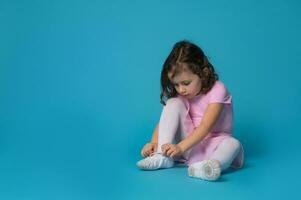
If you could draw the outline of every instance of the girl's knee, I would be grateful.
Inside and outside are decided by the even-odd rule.
[[[185,108],[185,105],[183,101],[178,97],[175,97],[168,99],[166,103],[166,106],[170,107],[179,108]]]
[[[237,149],[241,148],[241,142],[240,144],[239,140],[236,139],[232,137],[230,138],[225,139],[225,141],[227,144],[228,145],[235,149]]]

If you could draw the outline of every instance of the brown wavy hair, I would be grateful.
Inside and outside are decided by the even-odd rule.
[[[172,50],[164,62],[163,67],[161,73],[161,86],[160,103],[166,106],[166,101],[170,98],[177,96],[177,92],[168,76],[169,73],[173,78],[177,74],[185,70],[189,70],[200,77],[202,86],[200,92],[205,94],[213,87],[214,83],[218,80],[218,76],[215,71],[213,65],[211,64],[201,48],[189,41],[184,40],[178,42],[174,45]]]

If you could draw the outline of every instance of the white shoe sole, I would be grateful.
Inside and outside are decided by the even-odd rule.
[[[194,163],[194,164],[188,167],[188,174],[190,177],[199,178],[204,180],[213,181],[217,180],[220,176],[221,172],[221,167],[219,161],[215,160],[205,160],[203,161],[198,163]]]

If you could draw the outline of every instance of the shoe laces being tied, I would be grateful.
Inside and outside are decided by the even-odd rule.
[[[156,153],[154,154],[153,154],[148,157],[141,160],[137,162],[137,166],[142,169],[147,170],[153,170],[161,168],[169,168],[173,166],[173,159],[162,155],[163,154]]]

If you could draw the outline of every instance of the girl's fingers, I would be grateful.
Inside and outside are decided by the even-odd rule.
[[[157,148],[157,146],[153,146],[149,145],[146,144],[141,151],[141,153],[140,151],[141,156],[146,157],[155,152]]]
[[[174,157],[176,153],[174,152],[172,152],[170,156],[170,157]]]
[[[173,150],[171,149],[169,149],[166,154],[166,155],[170,157],[173,152]]]
[[[143,150],[142,150],[141,154],[143,157],[147,157],[149,154],[149,150],[145,149]]]
[[[161,146],[162,151],[167,149],[168,147],[169,149],[169,144],[165,144]]]
[[[168,147],[167,145],[162,148],[162,152],[165,156],[166,154],[169,149],[169,145]]]

